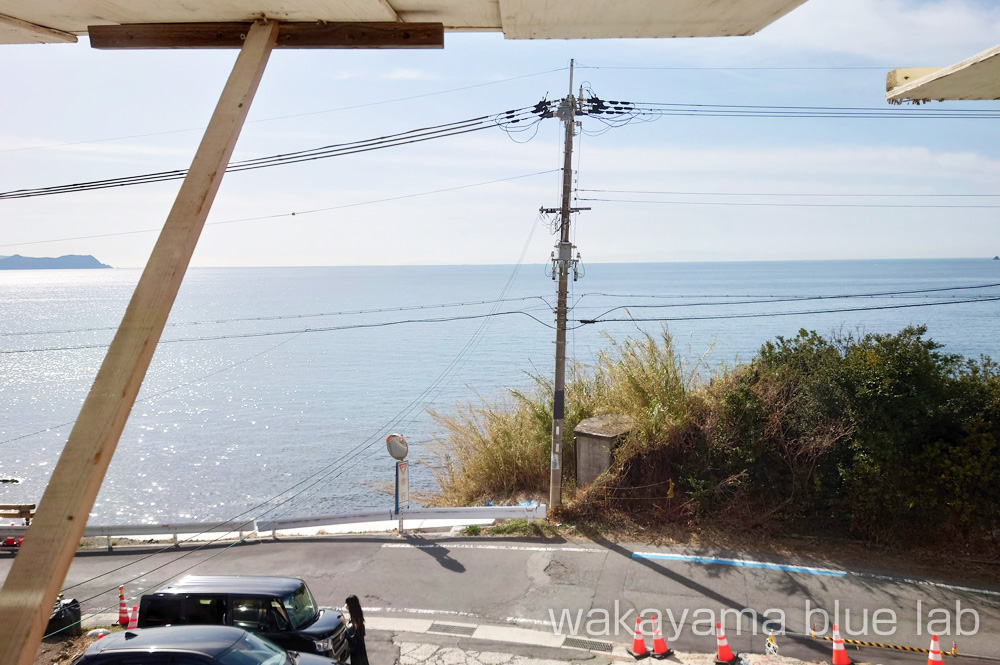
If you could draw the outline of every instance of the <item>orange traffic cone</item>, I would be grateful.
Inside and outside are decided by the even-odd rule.
[[[736,658],[731,650],[720,622],[716,622],[717,642],[717,657],[714,661],[718,664],[727,664],[735,662]]]
[[[833,644],[833,648],[832,661],[833,665],[851,665],[851,662],[848,656],[842,639],[839,631],[838,624],[833,624],[833,636],[832,640]]]
[[[137,628],[138,614],[138,610],[137,606],[133,606],[129,619],[127,629],[130,630]]]
[[[127,626],[129,619],[128,612],[124,595],[124,587],[119,585],[119,617],[118,622],[120,626],[125,627]]]
[[[634,637],[631,649],[627,649],[628,653],[636,659],[641,659],[646,658],[649,654],[646,648],[641,627],[641,618],[637,616]]]
[[[937,635],[932,635],[932,639],[929,651],[927,663],[929,665],[935,665],[942,662],[942,655],[940,649],[939,641]]]
[[[672,651],[667,645],[663,637],[660,629],[658,621],[654,615],[653,620],[653,651],[651,655],[655,659],[663,659],[667,658],[671,655]]]

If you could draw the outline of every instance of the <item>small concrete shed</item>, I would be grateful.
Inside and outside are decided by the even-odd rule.
[[[619,413],[589,418],[580,422],[575,429],[576,475],[578,485],[582,486],[592,482],[610,467],[614,450],[625,436],[632,430],[634,424],[630,418]]]

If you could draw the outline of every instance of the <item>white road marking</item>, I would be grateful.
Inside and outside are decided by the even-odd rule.
[[[418,619],[394,617],[371,617],[366,619],[366,628],[373,630],[381,630],[397,632],[418,633],[426,633],[433,622],[429,619]]]
[[[508,545],[474,544],[465,543],[425,544],[397,543],[383,543],[382,548],[399,549],[472,549],[517,551],[550,552],[596,553],[598,554],[607,553],[607,550],[598,548],[563,547]]]
[[[385,612],[402,613],[426,615],[439,615],[460,616],[478,619],[483,618],[473,613],[450,610],[439,610],[415,608],[372,607],[363,607],[364,612]]]
[[[423,615],[438,615],[457,616],[470,618],[482,621],[488,619],[474,613],[450,610],[438,610],[418,608],[369,607],[364,608],[365,613],[399,613]],[[550,627],[554,624],[550,621],[533,619],[521,617],[507,617],[503,620],[508,624],[527,625],[533,625]]]
[[[552,632],[550,622],[507,618],[519,623],[525,621],[545,626],[551,630],[539,631],[516,626],[476,623],[477,624],[436,622],[428,619],[409,619],[390,617],[372,617],[368,625],[370,629],[394,632],[422,633],[437,632],[432,630],[433,624],[462,626],[473,628],[470,638],[527,645],[560,648],[567,636]],[[446,615],[481,618],[471,613],[443,610],[433,610],[418,608],[396,608],[370,607],[365,609],[366,613],[384,612]]]
[[[927,586],[955,591],[994,596],[1000,597],[1000,591],[961,586],[944,583],[940,583],[922,580],[869,573],[850,572],[854,576],[891,582]]]

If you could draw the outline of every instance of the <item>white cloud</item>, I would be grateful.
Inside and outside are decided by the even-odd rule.
[[[886,145],[819,145],[804,147],[756,148],[613,148],[590,147],[585,166],[588,180],[593,182],[599,174],[616,179],[622,176],[629,180],[660,180],[667,178],[689,181],[703,179],[717,182],[719,178],[740,179],[761,182],[777,179],[792,181],[823,181],[836,187],[847,182],[855,192],[858,184],[883,190],[887,184],[906,183],[911,189],[942,184],[953,189],[963,184],[969,189],[995,189],[1000,173],[1000,161],[972,152],[936,152],[924,147],[905,147]]]
[[[817,51],[856,56],[880,63],[897,63],[901,66],[946,66],[1000,42],[1000,3],[978,3],[962,0],[917,1],[913,0],[810,0],[805,4],[753,38],[759,45],[771,45],[805,51]]]
[[[385,80],[402,81],[422,81],[439,80],[440,77],[427,71],[408,68],[394,68],[380,77]]]

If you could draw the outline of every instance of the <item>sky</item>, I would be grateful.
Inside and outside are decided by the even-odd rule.
[[[1000,205],[1000,125],[991,119],[666,117],[609,129],[587,117],[574,149],[579,205],[593,208],[574,217],[574,240],[587,263],[965,257],[1000,255],[995,209],[926,206]],[[967,0],[812,0],[752,37],[707,39],[515,41],[487,33],[448,33],[443,51],[274,51],[233,157],[243,159],[359,140],[530,106],[568,93],[570,59],[576,60],[574,91],[584,84],[602,99],[665,103],[889,108],[884,99],[885,74],[894,67],[948,66],[1000,42],[1000,4]],[[537,132],[511,136],[497,129],[360,154],[226,175],[191,265],[195,266],[501,264],[546,262],[555,240],[537,209],[559,203],[562,128],[554,118],[538,124]],[[3,46],[0,59],[0,192],[188,167],[236,55],[235,51],[96,51],[83,38],[75,45]],[[142,267],[179,186],[178,181],[0,202],[0,255],[50,256],[88,253],[115,267]],[[588,190],[745,193],[751,196],[596,193]],[[1000,102],[952,102],[920,108],[1000,109]],[[839,207],[741,205],[749,203],[848,203]],[[897,196],[885,194],[992,194],[988,197]]]

